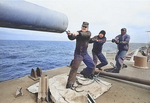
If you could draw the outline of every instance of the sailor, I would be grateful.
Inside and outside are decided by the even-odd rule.
[[[89,43],[94,43],[93,46],[92,52],[93,58],[94,64],[95,62],[95,67],[92,74],[94,74],[96,66],[100,71],[102,69],[100,68],[108,64],[107,60],[103,54],[102,51],[103,44],[106,42],[106,37],[105,36],[106,32],[103,30],[101,30],[98,35],[97,35],[90,39]],[[98,63],[97,58],[99,59],[101,63],[97,65],[97,61]]]
[[[121,30],[121,34],[115,37],[115,39],[112,39],[112,42],[117,44],[118,48],[118,51],[115,58],[116,64],[115,68],[110,72],[116,73],[119,73],[120,69],[124,66],[124,63],[123,62],[127,52],[129,50],[129,46],[130,36],[127,34],[125,33],[127,32],[126,28],[122,28]]]
[[[66,88],[70,88],[74,85],[76,78],[77,71],[79,67],[81,62],[83,61],[86,65],[87,67],[82,70],[84,71],[81,71],[82,75],[87,78],[91,76],[89,75],[91,75],[94,68],[94,63],[92,59],[89,55],[87,51],[88,44],[90,39],[91,33],[92,32],[88,31],[88,29],[89,23],[87,22],[83,22],[81,29],[82,30],[72,33],[69,31],[66,32],[68,36],[69,39],[72,40],[76,39],[76,46],[74,54],[74,59],[72,63],[71,68],[68,79],[66,86]]]

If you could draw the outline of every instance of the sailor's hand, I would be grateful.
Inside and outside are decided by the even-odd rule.
[[[112,39],[113,44],[116,40],[114,39]]]
[[[79,35],[79,32],[73,32],[74,37],[75,36]]]
[[[120,43],[119,40],[116,40],[115,43],[118,44]]]
[[[117,44],[121,43],[118,41],[120,40],[112,39],[113,44],[115,42]]]
[[[94,41],[98,42],[99,41],[96,37],[94,40]]]
[[[67,35],[71,35],[71,33],[68,29],[68,31],[66,31]]]

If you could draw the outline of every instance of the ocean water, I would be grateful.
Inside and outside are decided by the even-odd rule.
[[[0,40],[0,82],[17,78],[25,76],[30,75],[31,69],[35,69],[38,67],[42,69],[42,71],[53,69],[57,68],[58,67],[70,65],[70,63],[74,56],[75,42],[71,41],[33,41],[13,40]],[[110,53],[117,52],[117,48],[116,44],[110,43],[105,43],[103,48],[103,52],[107,52]],[[143,46],[147,45],[143,43],[131,43],[130,46],[131,49],[136,49],[142,46]],[[90,44],[88,48],[88,51],[91,56],[91,54],[92,44]]]

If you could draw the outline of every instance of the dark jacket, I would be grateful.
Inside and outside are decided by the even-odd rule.
[[[128,51],[129,47],[130,36],[128,34],[124,34],[124,35],[121,34],[115,37],[115,39],[119,42],[117,43],[118,47],[119,52],[120,51],[125,51],[123,50]]]
[[[92,52],[93,52],[98,55],[98,54],[102,52],[102,49],[103,45],[106,41],[106,37],[101,38],[98,36],[94,36],[94,37],[90,39],[89,43],[94,43],[93,46]]]
[[[76,36],[72,35],[74,34],[68,35],[68,37],[71,41],[72,40],[76,39],[76,45],[75,54],[82,55],[86,54],[87,52],[88,44],[90,39],[91,33],[90,31],[83,32],[80,30],[81,31],[76,31],[80,34]]]

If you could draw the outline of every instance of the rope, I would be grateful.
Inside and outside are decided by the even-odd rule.
[[[90,83],[84,84],[80,83],[76,77],[76,83],[79,85],[86,86],[92,84],[94,82],[94,78]]]

